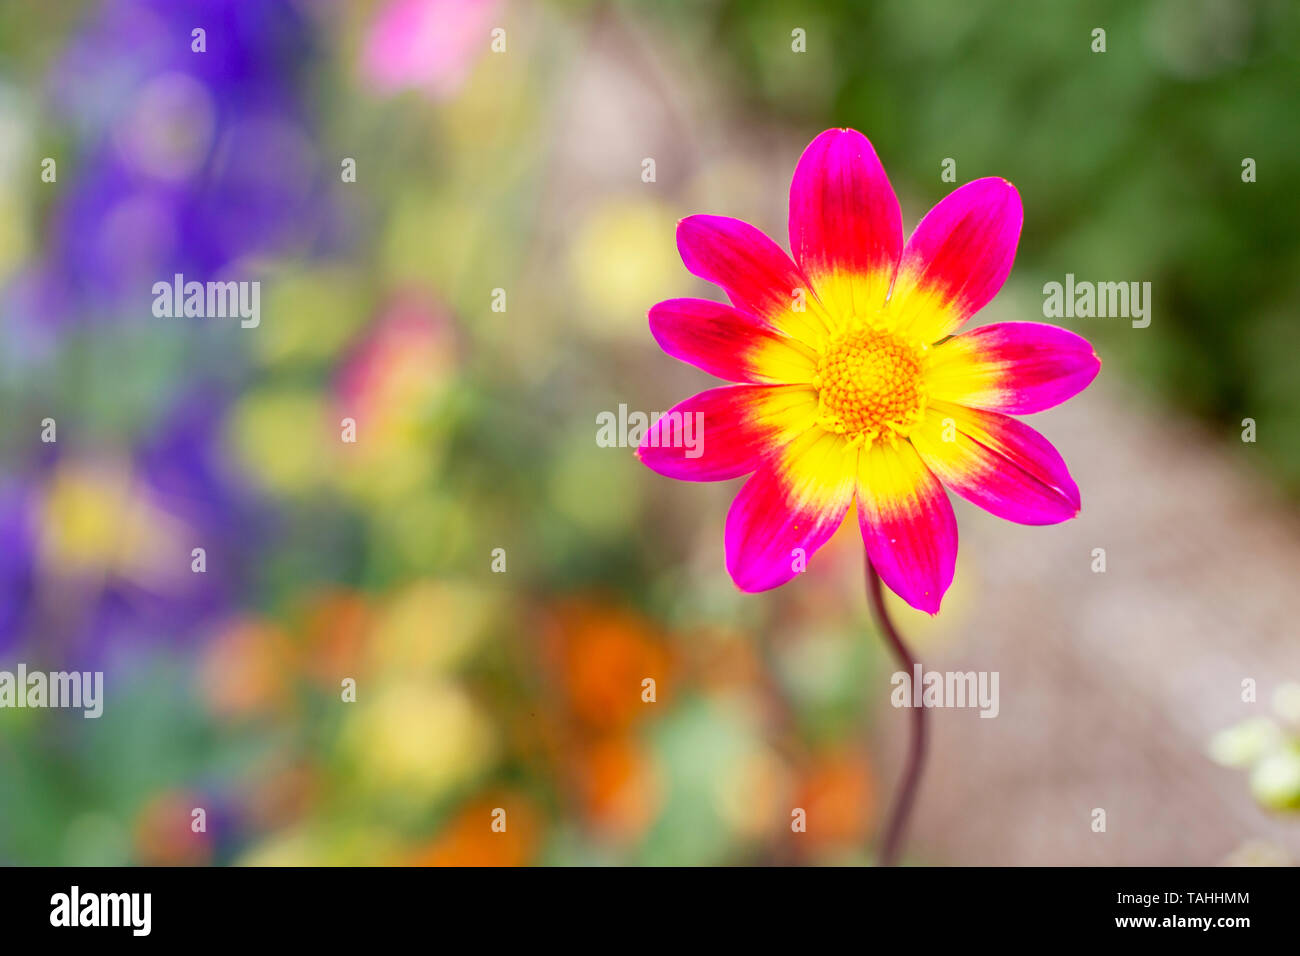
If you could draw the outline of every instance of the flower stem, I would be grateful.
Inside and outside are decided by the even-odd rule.
[[[901,847],[903,835],[915,801],[926,752],[927,729],[925,706],[913,706],[911,710],[912,730],[904,771],[882,840],[879,861],[882,866],[892,866],[896,864]],[[915,659],[903,641],[885,608],[881,579],[868,558],[866,564],[866,586],[874,616],[893,653],[908,674],[909,684],[914,678]]]

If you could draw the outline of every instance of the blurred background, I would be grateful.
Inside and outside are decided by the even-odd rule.
[[[1300,496],[1298,12],[1287,0],[1104,0],[1073,4],[984,0],[625,2],[466,0],[107,0],[0,6],[0,669],[105,671],[104,716],[54,709],[0,709],[0,864],[867,864],[898,773],[908,715],[889,707],[891,663],[866,613],[860,540],[853,520],[790,586],[755,597],[737,592],[723,569],[722,522],[738,483],[691,485],[663,479],[595,437],[601,412],[661,411],[715,382],[657,351],[644,313],[665,297],[721,294],[690,277],[675,254],[675,221],[697,211],[743,218],[785,243],[786,190],[799,152],[826,126],[854,126],[871,138],[901,198],[906,230],[956,184],[995,174],[1018,185],[1027,217],[1009,284],[975,322],[1042,319],[1042,284],[1077,279],[1152,283],[1151,326],[1115,319],[1061,319],[1096,344],[1105,368],[1091,390],[1032,422],[1059,446],[1084,493],[1083,516],[1057,528],[1013,527],[957,502],[962,541],[955,584],[938,619],[893,607],[927,668],[1000,672],[1001,712],[935,711],[932,755],[905,858],[937,864],[1291,864],[1300,859],[1300,599]],[[261,322],[154,317],[152,285],[175,275],[261,282]],[[792,808],[807,811],[807,833],[791,832]]]

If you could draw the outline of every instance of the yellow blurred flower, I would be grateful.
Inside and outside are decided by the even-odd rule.
[[[7,280],[13,271],[22,261],[27,252],[27,238],[29,234],[25,207],[18,200],[17,194],[0,184],[0,282]]]
[[[331,865],[327,849],[321,845],[310,828],[303,826],[275,833],[248,851],[239,862],[241,866],[264,867],[315,867]]]
[[[365,648],[363,665],[368,673],[383,678],[400,678],[410,676],[429,676],[447,672],[461,662],[481,643],[495,611],[491,596],[475,586],[427,580],[409,585],[388,598],[378,610]]]
[[[273,492],[284,494],[300,494],[315,490],[333,476],[342,441],[342,429],[339,421],[330,421],[330,409],[323,396],[304,389],[286,388],[260,388],[247,393],[233,409],[229,429],[230,441],[239,460],[249,475]]]
[[[1250,788],[1256,799],[1267,808],[1278,810],[1300,810],[1300,745],[1291,744],[1265,756],[1255,765],[1250,774]]]
[[[400,504],[378,502],[368,512],[373,533],[389,560],[412,573],[426,573],[441,570],[468,549],[477,547],[481,540],[481,526],[476,524],[474,510],[466,507],[463,499],[439,490],[435,483],[407,490],[401,496]],[[429,547],[435,540],[438,548]]]
[[[408,803],[421,805],[452,788],[471,781],[491,766],[497,746],[493,729],[483,712],[463,689],[453,683],[408,680],[396,683],[371,685],[359,681],[357,703],[345,705],[356,709],[344,730],[343,747],[356,771],[356,784],[363,790],[383,792]]]
[[[591,333],[604,337],[645,338],[647,326],[646,309],[661,297],[661,290],[677,280],[679,264],[672,238],[678,218],[674,210],[652,199],[626,198],[608,201],[596,207],[578,226],[569,254],[571,280],[585,307],[574,315]]]
[[[382,240],[381,263],[384,281],[391,283],[428,283],[439,289],[457,289],[463,285],[473,266],[475,251],[483,248],[491,224],[485,216],[483,204],[458,193],[439,194],[431,190],[408,187],[393,213]]]
[[[403,840],[386,827],[370,824],[347,823],[338,821],[314,821],[307,824],[274,834],[249,852],[239,863],[244,866],[267,867],[374,866],[394,865],[401,860]]]
[[[29,251],[32,230],[29,216],[30,202],[41,194],[30,187],[34,117],[29,109],[12,91],[9,86],[0,87],[0,284],[4,284],[13,272],[24,262]]]
[[[61,464],[46,487],[40,505],[40,548],[43,567],[52,573],[73,576],[114,576],[145,587],[173,586],[184,580],[191,562],[185,523],[158,506],[133,480],[126,469],[107,464],[71,463]]]
[[[742,836],[755,839],[768,835],[787,823],[789,815],[781,815],[789,798],[791,783],[789,769],[772,749],[754,740],[736,757],[719,767],[713,785],[714,797],[719,814],[732,830]]]
[[[367,319],[362,292],[354,275],[338,269],[320,269],[289,273],[270,283],[265,312],[276,320],[262,325],[251,343],[263,362],[277,365],[325,360],[335,355]]]

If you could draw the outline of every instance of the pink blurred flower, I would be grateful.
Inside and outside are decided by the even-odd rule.
[[[499,0],[392,0],[383,6],[368,27],[361,58],[361,72],[364,80],[380,94],[392,94],[407,89],[418,89],[437,100],[454,94],[464,82],[477,58],[489,48],[491,21],[500,6]]]
[[[388,305],[340,369],[336,390],[341,409],[358,420],[381,428],[419,416],[425,405],[445,389],[455,368],[456,357],[451,325],[446,315],[414,294],[400,295]]]

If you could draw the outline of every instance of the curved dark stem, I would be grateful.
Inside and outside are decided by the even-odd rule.
[[[904,771],[882,840],[879,862],[886,867],[896,864],[901,847],[903,835],[915,801],[925,757],[927,736],[926,711],[925,706],[912,706],[912,732]],[[884,603],[881,580],[868,558],[866,565],[866,581],[868,594],[874,615],[895,656],[908,675],[908,687],[915,679],[915,659],[903,641],[887,612]]]

